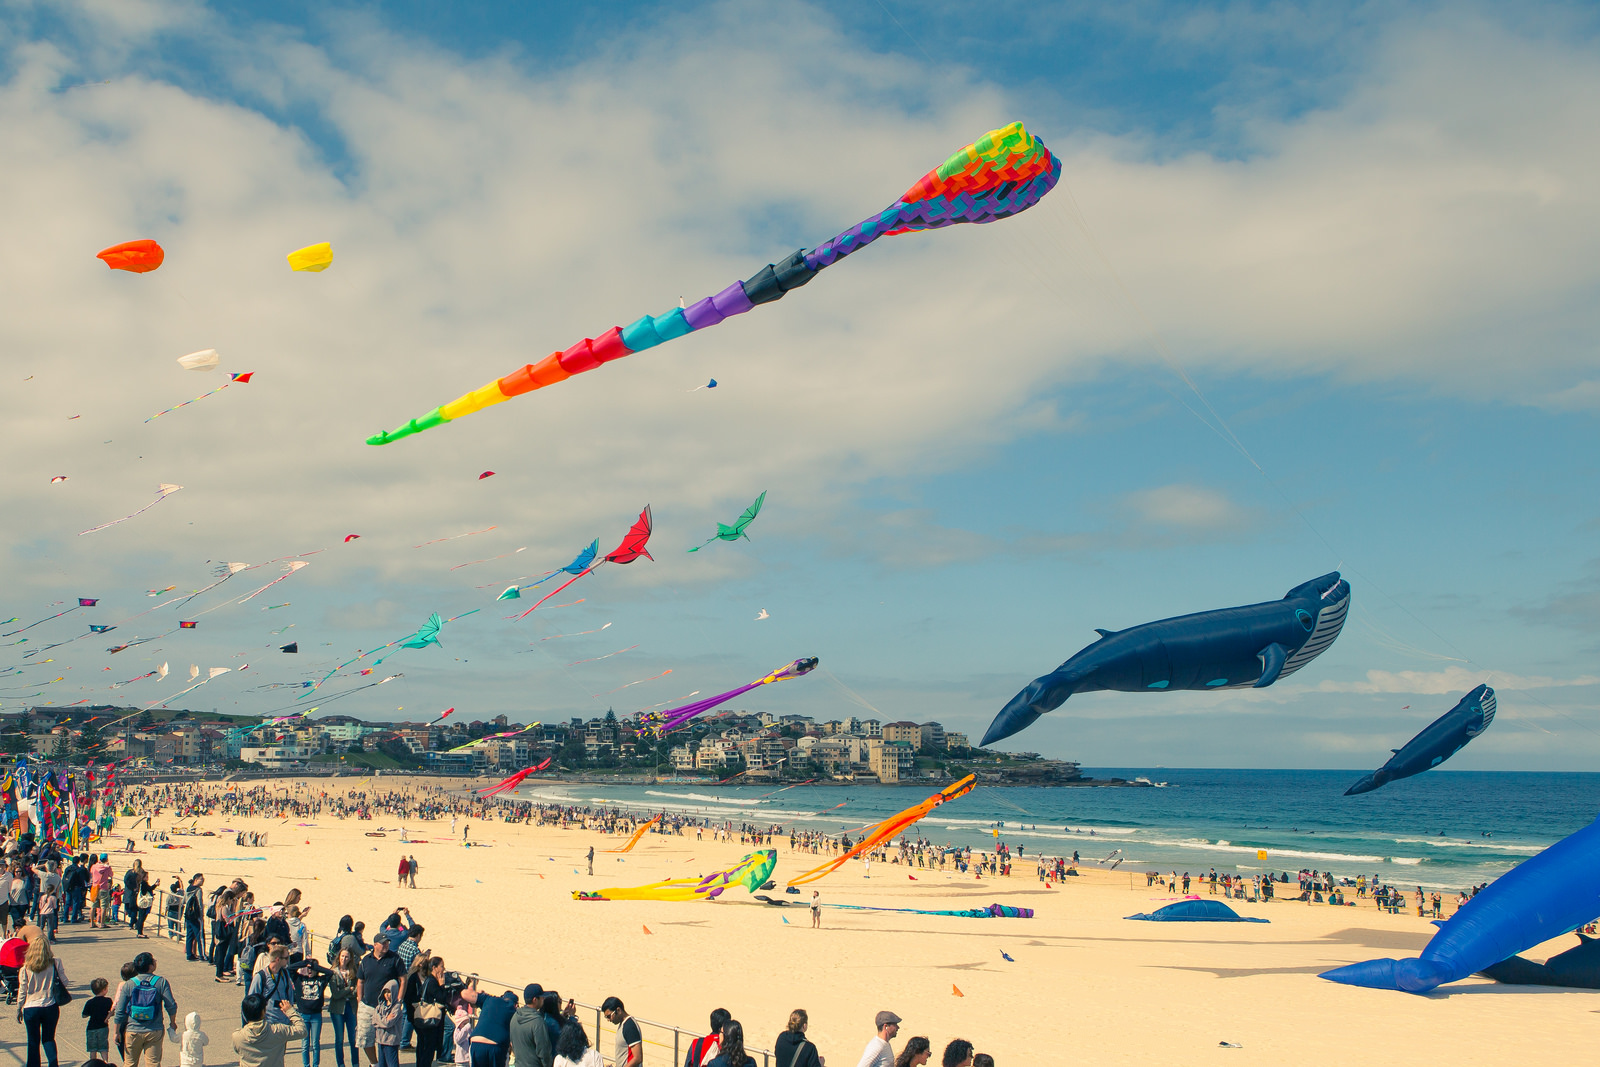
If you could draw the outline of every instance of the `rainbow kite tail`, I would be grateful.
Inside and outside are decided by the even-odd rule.
[[[1062,165],[1041,142],[1016,121],[966,146],[914,184],[895,204],[809,251],[803,249],[712,296],[658,316],[645,315],[626,327],[615,326],[597,338],[587,338],[534,364],[527,365],[400,426],[367,438],[368,445],[384,445],[482,410],[493,405],[710,326],[775,300],[808,283],[819,271],[883,236],[939,228],[959,223],[986,223],[1014,215],[1036,204],[1059,180]]]

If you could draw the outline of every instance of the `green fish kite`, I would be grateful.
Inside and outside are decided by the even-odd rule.
[[[742,537],[749,539],[745,531],[748,526],[760,512],[767,494],[764,490],[750,507],[746,509],[732,525],[718,523],[717,534],[701,545],[687,550],[691,552],[696,552],[717,540],[734,541]]]

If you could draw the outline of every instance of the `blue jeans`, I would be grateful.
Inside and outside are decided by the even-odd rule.
[[[399,1067],[398,1046],[380,1044],[376,1045],[377,1067]]]
[[[509,1046],[479,1042],[473,1042],[469,1044],[471,1060],[471,1067],[506,1067]]]
[[[335,1061],[338,1067],[345,1067],[343,1050],[347,1040],[350,1051],[350,1067],[361,1067],[356,1042],[356,1006],[353,998],[345,1001],[342,1007],[330,1010],[328,1014],[333,1024]]]
[[[186,935],[185,942],[185,954],[187,959],[194,960],[201,960],[205,958],[205,948],[203,930],[200,922],[193,920],[185,920]]]
[[[41,1047],[50,1067],[57,1067],[57,1049],[55,1039],[55,1032],[59,1017],[59,1006],[25,1008],[23,1012],[28,1044],[27,1067],[41,1067]]]
[[[302,1040],[302,1067],[320,1067],[320,1054],[321,1034],[323,1023],[323,1013],[303,1014],[305,1034]]]

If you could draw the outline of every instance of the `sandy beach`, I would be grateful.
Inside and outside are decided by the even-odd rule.
[[[308,923],[319,935],[331,932],[345,911],[373,926],[401,903],[428,929],[424,942],[452,968],[517,986],[533,980],[590,1004],[618,994],[639,1017],[698,1028],[711,1008],[724,1006],[745,1024],[752,1045],[769,1048],[794,1006],[809,1010],[812,1038],[834,1067],[855,1064],[880,1007],[905,1018],[900,1037],[927,1035],[937,1051],[958,1035],[1010,1065],[1049,1048],[1116,1062],[1183,1059],[1200,1053],[1262,1063],[1305,1054],[1396,1058],[1415,1063],[1483,1063],[1569,1054],[1591,1031],[1600,996],[1586,991],[1502,987],[1476,978],[1427,997],[1346,987],[1315,978],[1326,968],[1380,956],[1414,955],[1434,928],[1420,917],[1384,914],[1371,905],[1235,904],[1240,913],[1268,918],[1269,924],[1147,924],[1123,919],[1174,899],[1137,873],[1092,871],[1051,889],[1036,882],[1031,862],[1011,878],[986,879],[875,863],[868,878],[856,861],[819,883],[826,903],[937,909],[1006,903],[1035,908],[1034,919],[979,919],[825,909],[823,930],[812,930],[805,908],[765,906],[737,888],[711,904],[573,900],[572,893],[723,869],[749,850],[737,844],[650,833],[625,856],[604,854],[623,838],[591,831],[469,820],[471,848],[451,837],[449,819],[408,824],[404,846],[394,817],[343,821],[323,815],[315,820],[221,817],[199,819],[200,829],[268,832],[267,847],[237,848],[233,836],[171,839],[190,848],[159,850],[133,836],[147,866],[163,875],[204,870],[209,883],[240,875],[265,903],[298,886],[313,909]],[[817,863],[776,840],[779,882]],[[415,855],[420,869],[416,890],[394,884],[401,853]],[[1527,953],[1539,960],[1570,945],[1565,937]],[[583,857],[590,845],[597,849],[594,877],[585,875]],[[112,856],[119,875],[129,858]]]

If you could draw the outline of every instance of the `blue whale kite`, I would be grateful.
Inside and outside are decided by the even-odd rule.
[[[1494,719],[1497,703],[1494,691],[1488,685],[1479,685],[1460,700],[1452,709],[1441,716],[1399,749],[1393,750],[1393,757],[1379,769],[1363,777],[1346,791],[1346,796],[1369,792],[1390,782],[1420,774],[1444,762],[1485,730]]]
[[[1144,624],[1117,632],[1097,630],[1102,638],[1073,656],[1054,671],[1033,681],[1003,707],[980,742],[985,746],[1020,732],[1044,713],[1059,707],[1072,693],[1108,690],[1126,692],[1266,687],[1298,670],[1334,643],[1347,616],[1352,589],[1335,571],[1291,589],[1282,600],[1197,613]]]
[[[1439,922],[1439,930],[1417,958],[1369,960],[1323,972],[1320,977],[1343,984],[1424,994],[1439,986],[1485,970],[1551,938],[1562,935],[1600,917],[1600,819],[1508,871],[1462,906],[1448,921]]]

